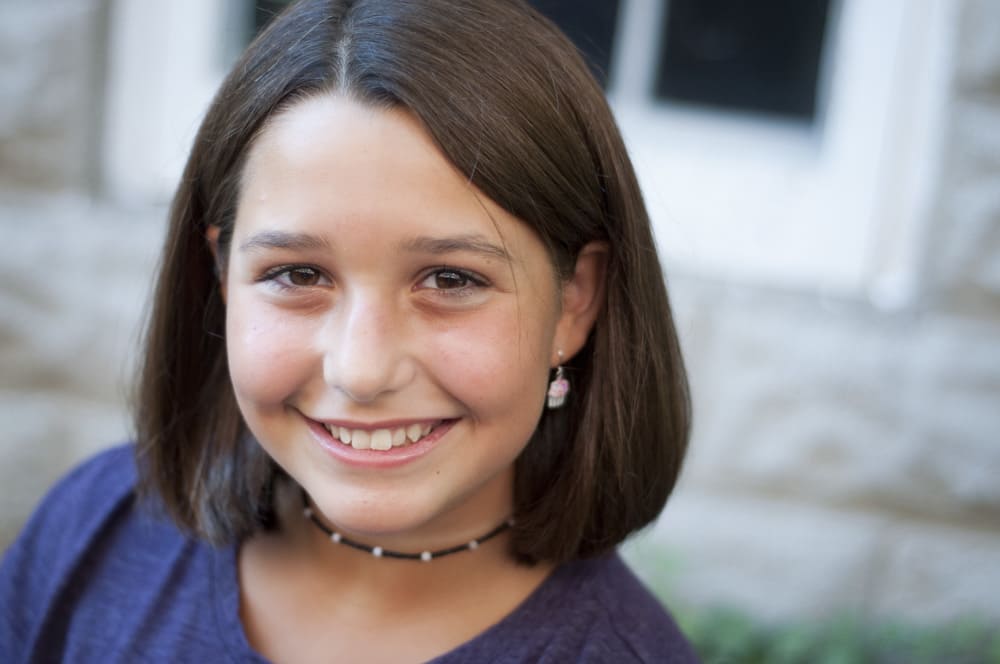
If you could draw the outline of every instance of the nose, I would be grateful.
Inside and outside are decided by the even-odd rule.
[[[358,294],[344,299],[330,317],[324,331],[324,346],[323,372],[325,383],[357,403],[371,403],[383,396],[401,390],[414,376],[414,365],[408,354],[406,333],[402,318],[391,304],[375,296]]]

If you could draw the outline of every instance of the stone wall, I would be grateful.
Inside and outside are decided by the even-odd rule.
[[[0,432],[0,483],[5,493],[0,512],[0,547],[8,541],[45,490],[74,463],[103,446],[126,440],[130,428],[125,410],[138,331],[151,274],[163,233],[163,210],[114,208],[68,192],[40,198],[36,195],[0,203],[4,239],[0,245]]]
[[[8,542],[45,489],[82,456],[126,435],[123,377],[152,254],[137,244],[157,245],[160,232],[155,215],[116,210],[92,198],[100,182],[100,144],[107,0],[49,0],[29,3],[4,2],[0,14],[0,229],[0,460],[0,481],[5,493],[0,512],[0,544]]]
[[[674,274],[670,284],[691,373],[696,409],[695,438],[682,483],[659,524],[630,549],[646,576],[683,601],[739,606],[767,619],[801,618],[848,610],[867,616],[900,616],[935,622],[970,613],[1000,621],[1000,352],[1000,9],[988,0],[965,0],[937,208],[928,232],[921,296],[910,309],[886,312],[864,302],[828,299],[811,292],[783,292]],[[0,116],[0,388],[0,480],[7,492],[0,511],[0,542],[9,541],[45,488],[78,459],[128,435],[127,393],[139,323],[163,228],[163,208],[126,209],[94,196],[97,121],[80,110],[99,106],[101,61],[101,19],[104,3],[84,0],[7,5],[0,33],[0,93],[5,101]]]
[[[100,108],[102,100],[108,0],[45,0],[41,2],[3,2],[0,24],[0,135],[0,186],[6,189],[49,191],[62,188],[93,189],[99,181]]]
[[[696,280],[677,274],[671,283],[691,371],[696,410],[696,437],[682,486],[654,532],[636,548],[637,559],[652,559],[651,542],[667,544],[674,562],[666,585],[690,602],[738,605],[771,620],[820,616],[846,609],[867,617],[892,616],[932,622],[974,615],[1000,623],[1000,239],[1000,6],[987,0],[972,0],[963,4],[940,182],[920,270],[923,285],[916,303],[903,311],[883,311],[869,304]]]
[[[888,314],[859,303],[821,301],[808,295],[779,293],[679,279],[672,283],[690,366],[696,407],[696,433],[682,485],[649,540],[666,544],[677,563],[668,587],[694,604],[734,604],[773,620],[821,616],[842,611],[934,621],[974,615],[1000,621],[1000,568],[1000,486],[995,477],[1000,465],[1000,408],[1000,320],[962,318],[933,310]]]

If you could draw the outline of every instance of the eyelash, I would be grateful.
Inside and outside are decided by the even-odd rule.
[[[430,289],[438,292],[447,297],[460,297],[464,295],[468,295],[472,291],[486,287],[490,285],[488,281],[482,277],[472,272],[463,269],[442,265],[432,269],[425,274],[420,281],[421,284],[433,277],[447,274],[456,276],[465,282],[463,285],[455,288],[432,288]]]
[[[264,282],[275,286],[283,290],[293,290],[312,287],[309,285],[297,285],[283,280],[282,277],[288,277],[295,273],[303,273],[308,272],[319,278],[323,278],[323,274],[321,270],[311,265],[294,264],[292,265],[284,265],[273,268],[265,272],[259,279],[260,282]]]
[[[418,283],[423,283],[431,278],[445,274],[454,275],[465,282],[462,286],[454,288],[428,288],[448,297],[460,297],[467,294],[471,291],[490,286],[489,282],[479,275],[463,269],[442,265],[434,268],[423,275]],[[259,278],[259,282],[266,282],[286,291],[312,287],[313,285],[298,285],[290,283],[282,279],[296,273],[307,273],[319,279],[323,279],[323,273],[319,268],[309,265],[294,264],[278,266],[267,271]]]

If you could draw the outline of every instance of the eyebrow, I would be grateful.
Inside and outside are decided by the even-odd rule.
[[[330,245],[325,238],[307,233],[297,233],[282,231],[263,231],[248,238],[240,247],[243,252],[265,249],[283,249],[304,251],[305,250],[315,250],[330,249]]]
[[[477,234],[469,234],[444,237],[419,236],[404,241],[400,244],[404,251],[440,255],[458,252],[469,252],[481,254],[508,262],[512,262],[512,258],[506,249],[493,243],[487,237]],[[263,231],[252,236],[240,245],[240,250],[245,252],[270,249],[282,249],[296,251],[319,250],[330,250],[332,245],[323,237],[311,234],[282,231]]]
[[[508,262],[512,262],[511,256],[506,249],[492,242],[484,236],[475,234],[442,237],[420,236],[401,242],[402,249],[409,252],[435,254],[445,254],[457,252],[469,252],[481,254]]]

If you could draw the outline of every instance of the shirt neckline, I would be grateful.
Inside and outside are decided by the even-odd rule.
[[[481,648],[484,643],[504,642],[506,634],[516,632],[520,623],[536,625],[552,611],[551,600],[562,596],[564,587],[570,583],[577,585],[596,573],[598,566],[606,563],[613,556],[586,560],[574,560],[556,567],[526,598],[509,613],[468,641],[431,660],[427,664],[444,664],[451,660],[458,661]],[[231,661],[236,663],[250,661],[266,664],[270,661],[251,647],[240,617],[240,590],[238,580],[238,543],[225,547],[212,549],[213,557],[210,582],[218,630]]]

